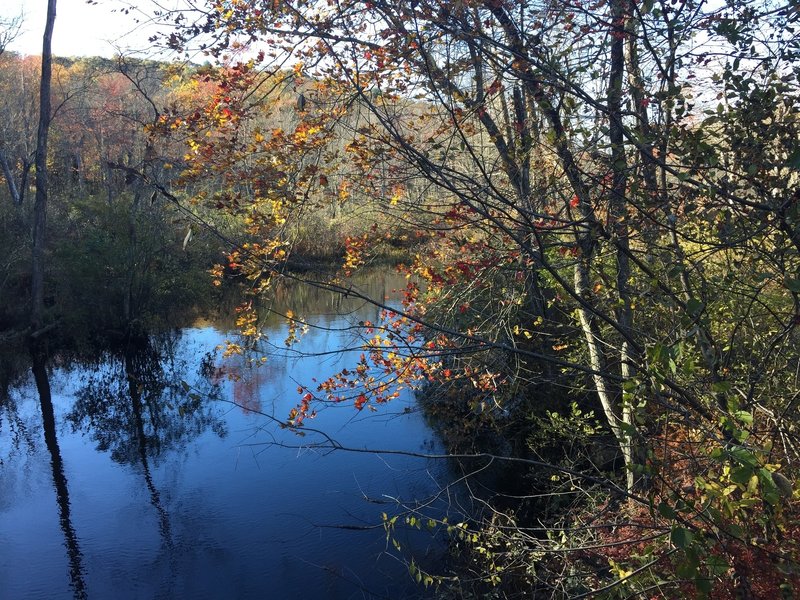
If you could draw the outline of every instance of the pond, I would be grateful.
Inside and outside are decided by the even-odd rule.
[[[282,344],[287,335],[286,320],[276,319],[267,326],[266,362],[257,368],[242,358],[222,359],[218,347],[233,335],[226,326],[205,320],[170,332],[152,333],[133,347],[103,353],[83,363],[54,357],[49,374],[53,406],[41,401],[32,377],[10,388],[0,410],[0,597],[14,599],[95,598],[330,598],[414,598],[432,594],[414,582],[405,563],[412,554],[419,564],[438,565],[446,553],[447,539],[408,527],[398,527],[394,536],[404,549],[399,554],[383,529],[382,514],[401,514],[417,502],[429,501],[428,513],[442,515],[460,502],[449,485],[455,476],[446,462],[413,455],[331,451],[313,447],[323,438],[310,432],[304,438],[278,425],[301,399],[296,387],[322,380],[356,361],[358,354],[336,351],[347,346],[357,351],[359,343],[348,326],[361,320],[379,321],[377,308],[302,288],[286,288],[279,299],[313,324],[296,351]],[[351,402],[325,407],[310,424],[352,450],[378,448],[425,455],[443,452],[440,444],[409,392],[377,411],[355,411]],[[372,274],[367,291],[380,297],[405,282],[388,274]]]

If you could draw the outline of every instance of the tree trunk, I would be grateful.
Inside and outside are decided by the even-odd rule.
[[[619,304],[617,311],[617,320],[622,331],[630,338],[633,334],[633,315],[630,286],[631,270],[629,257],[630,249],[626,193],[627,177],[627,158],[625,153],[622,96],[624,72],[625,68],[624,51],[626,11],[624,4],[625,0],[615,0],[611,6],[611,46],[609,80],[607,99],[608,107],[611,174],[610,214],[612,222],[612,232],[616,240],[616,281]],[[621,419],[623,427],[620,443],[627,470],[626,478],[628,491],[633,492],[638,483],[634,470],[639,453],[636,447],[639,443],[636,428],[633,406],[622,397]],[[620,370],[624,381],[635,376],[635,366],[638,362],[628,341],[623,339],[620,349]]]
[[[0,148],[0,166],[7,183],[9,192],[15,205],[20,206],[24,203],[25,192],[27,188],[27,180],[31,165],[32,166],[28,158],[23,159],[22,172],[19,186],[16,185],[15,177],[7,158],[6,154]]]
[[[48,0],[47,18],[43,39],[42,62],[40,86],[40,110],[35,160],[36,174],[36,191],[34,207],[33,241],[31,283],[31,310],[30,319],[32,336],[43,327],[44,292],[44,249],[46,238],[46,221],[48,194],[47,187],[48,183],[47,160],[48,138],[51,119],[51,87],[52,59],[51,44],[56,14],[56,0]]]

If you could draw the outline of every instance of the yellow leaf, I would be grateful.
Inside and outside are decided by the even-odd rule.
[[[402,198],[404,190],[402,186],[395,186],[393,189],[393,193],[390,199],[390,205],[397,205]]]

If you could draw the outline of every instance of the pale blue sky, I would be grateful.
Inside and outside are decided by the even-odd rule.
[[[85,56],[90,55],[111,56],[116,53],[115,46],[125,50],[132,48],[140,51],[150,49],[147,39],[154,31],[153,27],[137,26],[134,17],[143,15],[125,15],[120,10],[130,4],[122,0],[97,0],[95,4],[89,4],[84,0],[57,0],[57,15],[53,39],[53,54],[60,56]],[[0,16],[7,18],[24,12],[23,33],[8,49],[30,55],[41,54],[42,37],[48,0],[0,0]]]

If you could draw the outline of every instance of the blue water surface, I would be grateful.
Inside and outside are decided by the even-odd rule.
[[[402,516],[392,536],[402,545],[399,553],[384,531],[382,513],[401,514],[418,502],[430,500],[426,513],[440,516],[454,505],[455,491],[446,488],[453,478],[446,462],[412,456],[336,451],[315,447],[323,438],[313,433],[302,437],[278,424],[299,401],[298,384],[311,387],[346,366],[355,367],[361,342],[349,325],[379,318],[377,308],[350,302],[342,310],[314,309],[319,314],[302,314],[312,326],[296,347],[286,349],[287,321],[276,317],[265,331],[267,338],[259,350],[268,358],[262,366],[252,366],[247,356],[224,360],[218,348],[235,334],[210,322],[149,337],[146,352],[108,352],[90,364],[55,360],[50,374],[58,448],[45,444],[40,403],[32,378],[11,389],[0,413],[0,598],[15,600],[85,597],[102,599],[305,598],[415,598],[433,594],[414,582],[405,563],[413,556],[417,563],[438,566],[447,549],[443,536],[402,527]],[[418,409],[412,393],[407,392],[375,412],[354,410],[352,403],[324,406],[309,424],[352,449],[389,449],[436,455],[443,449]],[[354,352],[333,353],[346,346]]]

